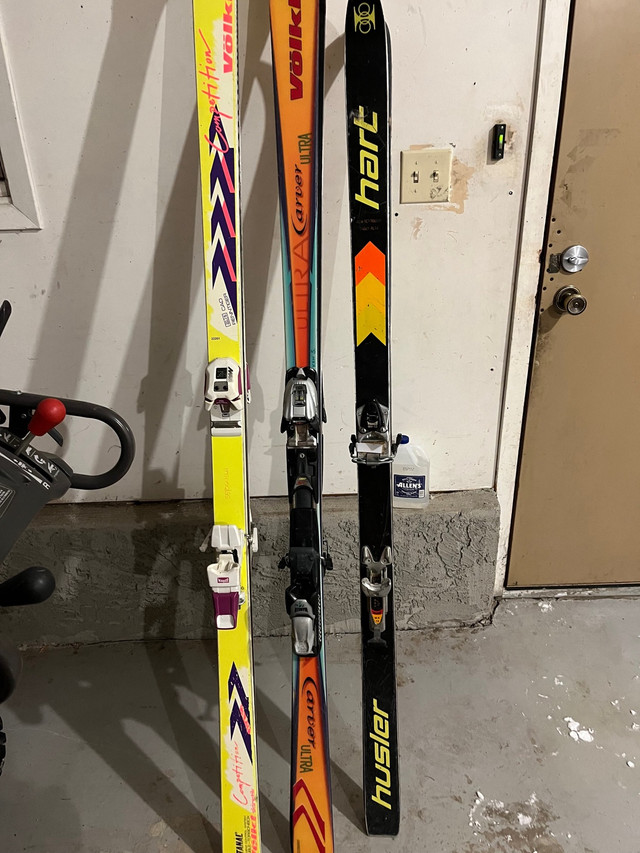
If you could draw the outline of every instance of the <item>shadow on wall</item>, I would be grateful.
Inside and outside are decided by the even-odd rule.
[[[201,404],[202,376],[187,372],[185,343],[195,303],[202,303],[202,259],[199,204],[198,147],[193,75],[184,73],[191,64],[191,52],[185,60],[185,45],[192,52],[191,7],[187,0],[175,4],[161,0],[114,0],[110,25],[67,212],[51,279],[42,328],[55,330],[40,337],[28,386],[37,387],[38,365],[56,362],[65,377],[65,396],[74,397],[97,369],[88,365],[90,330],[105,328],[97,314],[102,293],[110,289],[128,294],[127,285],[109,278],[109,256],[121,246],[124,253],[137,244],[134,236],[114,232],[120,205],[128,201],[125,174],[147,80],[152,51],[157,55],[157,33],[162,26],[164,41],[159,100],[160,136],[148,142],[158,160],[156,204],[138,214],[144,219],[158,218],[153,258],[142,289],[135,285],[130,314],[123,305],[123,325],[129,337],[125,353],[116,357],[129,367],[118,388],[94,402],[112,406],[126,417],[132,410],[131,378],[141,377],[136,410],[144,416],[143,435],[137,430],[137,465],[143,468],[138,498],[145,500],[171,500],[185,497],[181,484],[181,445],[187,435],[202,447],[201,492],[210,494],[206,415]],[[252,0],[241,6],[240,34],[246,34],[241,103],[242,112],[260,114],[250,104],[257,96],[264,106],[264,119],[257,119],[257,176],[243,198],[247,343],[249,365],[256,361],[261,340],[264,348],[275,342],[285,358],[281,323],[277,330],[264,329],[264,314],[270,285],[281,290],[280,275],[274,274],[279,238],[273,86],[269,41],[269,4]],[[282,381],[279,373],[266,393],[254,382],[254,401],[249,411],[249,434],[256,422],[269,417],[273,451],[271,490],[285,479],[280,432]],[[333,86],[342,70],[343,36],[337,34],[327,48],[325,90]],[[325,304],[330,295],[336,252],[335,239],[323,248]],[[183,116],[186,93],[195,106],[185,126],[175,129],[176,116]],[[108,461],[112,443],[105,434],[98,459]],[[149,340],[148,363],[141,365],[139,340]],[[341,214],[334,204],[325,205],[332,221]],[[203,353],[206,344],[203,318],[201,336]],[[338,232],[334,222],[328,233]]]
[[[51,294],[43,323],[45,329],[66,330],[71,322],[74,327],[88,330],[92,327],[101,288],[110,286],[104,277],[115,217],[123,189],[126,162],[134,131],[152,46],[165,5],[164,0],[117,0],[112,5],[112,20],[87,125],[84,143],[70,197],[70,202],[49,289]],[[66,347],[60,347],[60,334],[40,336],[33,366],[63,359],[67,395],[75,396],[81,380],[87,353],[86,336],[70,336]],[[145,318],[141,309],[131,323],[131,339],[145,333]],[[173,239],[177,257],[183,257],[187,253],[179,250],[183,240]],[[122,392],[114,398],[113,407],[127,409],[119,404]],[[188,295],[187,288],[178,288],[176,292]],[[193,216],[185,220],[190,226]]]
[[[139,217],[158,221],[153,258],[138,303],[123,312],[129,337],[126,355],[118,355],[134,377],[146,374],[141,380],[136,409],[144,415],[144,433],[137,432],[137,457],[142,466],[141,499],[175,499],[184,496],[179,484],[180,449],[183,433],[202,436],[202,484],[208,483],[206,423],[199,397],[203,379],[186,373],[185,352],[189,318],[194,300],[202,300],[202,259],[199,202],[198,146],[193,76],[185,76],[185,67],[192,67],[192,56],[183,56],[185,44],[192,52],[191,3],[168,3],[164,0],[114,0],[109,32],[94,94],[76,175],[70,191],[70,202],[50,284],[43,329],[86,329],[86,334],[69,335],[65,348],[60,347],[60,333],[41,336],[34,360],[34,372],[39,364],[62,360],[66,396],[76,396],[86,368],[89,330],[94,326],[101,291],[116,286],[127,296],[127,286],[108,280],[107,265],[119,205],[126,191],[125,174],[157,32],[161,22],[164,28],[159,137],[148,140],[158,160],[156,205],[140,212]],[[96,400],[126,415],[131,411],[131,383],[122,382],[107,399]],[[176,131],[175,117],[184,114],[185,91],[194,105],[188,122]],[[177,452],[159,457],[159,438],[171,436]],[[148,363],[137,363],[140,338],[149,340]],[[135,235],[117,236],[123,251],[136,243]],[[175,399],[173,388],[192,389],[187,399]],[[106,458],[111,443],[106,436],[100,451],[100,459]],[[203,323],[202,336],[203,352],[206,342]]]

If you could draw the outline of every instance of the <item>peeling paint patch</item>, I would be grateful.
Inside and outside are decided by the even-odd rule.
[[[417,240],[420,236],[424,224],[424,220],[419,217],[415,217],[412,222],[412,230],[411,239]]]
[[[576,741],[593,742],[594,738],[593,736],[594,730],[582,727],[580,723],[576,721],[571,717],[565,717],[564,720],[566,722],[569,729],[569,733],[571,738]]]
[[[484,801],[484,796],[481,791],[476,791],[476,798],[474,804],[469,813],[469,826],[474,826],[477,822],[475,819],[475,814],[477,810]]]
[[[488,799],[479,790],[469,814],[469,824],[474,830],[475,838],[471,840],[461,849],[459,853],[512,853],[517,850],[539,853],[564,853],[550,827],[558,818],[545,803],[541,802],[535,792],[524,802],[505,803],[496,799]]]
[[[459,214],[464,212],[465,203],[469,196],[469,183],[476,170],[472,167],[465,164],[456,158],[453,158],[452,167],[451,180],[450,203],[444,206]]]

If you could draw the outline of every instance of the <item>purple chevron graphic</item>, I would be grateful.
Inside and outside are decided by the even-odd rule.
[[[220,272],[223,277],[233,312],[237,322],[236,220],[235,191],[234,179],[235,171],[235,151],[229,144],[224,127],[223,119],[231,120],[231,116],[221,113],[217,105],[212,108],[212,117],[208,135],[206,139],[213,159],[210,174],[210,200],[219,191],[212,210],[210,239],[212,245],[216,230],[220,227],[221,237],[214,251],[212,262],[212,282]]]
[[[239,701],[234,701],[230,717],[230,727],[232,738],[235,729],[239,731],[247,751],[250,761],[253,761],[252,755],[251,734],[251,725],[249,701],[237,669],[233,662],[228,681],[229,702],[235,692]]]

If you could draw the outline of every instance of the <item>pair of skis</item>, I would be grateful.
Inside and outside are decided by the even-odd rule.
[[[323,616],[323,576],[332,563],[323,540],[321,507],[323,394],[319,340],[320,314],[320,235],[324,20],[324,0],[270,0],[278,152],[287,365],[282,427],[287,436],[287,468],[290,509],[290,549],[282,564],[291,574],[285,600],[292,624],[293,658],[291,801],[292,849],[296,852],[333,850]],[[361,608],[365,822],[369,834],[394,835],[398,833],[399,807],[392,574],[391,507],[391,466],[396,446],[390,438],[389,284],[389,40],[380,0],[349,0],[346,21],[346,81],[356,376],[356,433],[352,438],[351,457],[358,465],[359,518],[361,551]]]
[[[290,572],[285,604],[291,619],[293,654],[291,797],[291,841],[293,853],[333,853],[333,838],[324,639],[323,579],[331,564],[322,533],[322,424],[325,419],[320,354],[320,233],[324,23],[325,0],[270,0],[282,243],[285,320],[286,376],[281,430],[286,434],[287,477],[290,509],[290,547],[280,566]],[[194,0],[194,8],[209,361],[204,401],[210,410],[215,522],[210,539],[217,558],[208,568],[218,631],[223,853],[260,851],[251,639],[250,554],[252,541],[247,489],[246,408],[249,393],[245,363],[240,238],[237,0]],[[347,111],[356,359],[356,431],[349,451],[358,468],[361,569],[365,828],[372,835],[396,835],[399,821],[391,535],[391,462],[396,448],[390,438],[389,307],[389,41],[380,0],[349,0],[346,22]]]

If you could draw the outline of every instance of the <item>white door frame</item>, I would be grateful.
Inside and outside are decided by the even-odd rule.
[[[544,236],[563,80],[571,0],[541,0],[537,60],[534,76],[528,159],[521,217],[521,228],[514,284],[510,335],[504,386],[501,427],[496,468],[496,488],[500,509],[500,528],[494,593],[500,597],[504,589],[521,440],[540,270],[540,253],[544,251]]]

